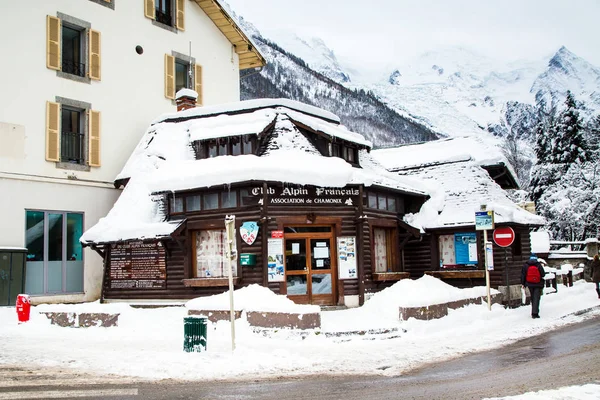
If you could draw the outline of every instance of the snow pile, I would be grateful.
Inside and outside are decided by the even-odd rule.
[[[278,295],[269,289],[256,284],[254,284],[234,291],[234,304],[235,310],[275,312],[296,313],[318,313],[321,307],[314,305],[301,305],[295,303],[284,295]],[[217,311],[230,310],[230,300],[229,291],[220,294],[207,297],[201,297],[188,301],[184,306],[189,310],[213,310]]]
[[[462,289],[449,285],[438,279],[428,275],[425,275],[420,278],[415,280],[408,279],[402,280],[391,286],[373,295],[365,304],[363,308],[373,311],[378,310],[383,310],[387,308],[391,311],[395,311],[397,316],[399,307],[416,307],[425,306],[472,298],[487,296],[486,287],[482,286]],[[491,294],[495,294],[500,293],[496,290],[491,288]]]

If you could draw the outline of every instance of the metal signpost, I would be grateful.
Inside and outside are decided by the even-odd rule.
[[[226,216],[225,220],[226,236],[227,240],[226,247],[226,257],[228,266],[229,280],[230,311],[231,330],[232,350],[233,352],[235,349],[235,322],[234,301],[234,297],[233,295],[234,291],[232,267],[232,261],[237,259],[235,231],[235,215]]]
[[[489,212],[486,205],[481,205],[480,208],[481,211],[475,213],[475,220],[476,230],[482,230],[484,234],[484,246],[487,246],[488,241],[487,238],[487,229],[494,229],[494,212],[490,210]],[[488,304],[488,309],[491,310],[490,280],[488,258],[488,251],[484,251],[484,260],[486,279],[486,284]],[[492,270],[493,268],[493,258],[492,260]]]
[[[507,249],[514,241],[515,237],[515,233],[513,229],[509,227],[502,227],[494,230],[493,235],[493,239],[495,243],[499,246],[504,248],[504,259],[506,284],[507,296],[507,307],[510,307],[510,296],[509,273],[509,268],[507,258]]]

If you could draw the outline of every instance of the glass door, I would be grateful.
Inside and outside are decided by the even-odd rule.
[[[319,232],[285,233],[285,271],[287,291],[287,296],[295,302],[301,304],[335,305],[335,258],[332,252],[333,232]]]

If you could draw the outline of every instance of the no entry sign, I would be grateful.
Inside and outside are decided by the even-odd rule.
[[[503,228],[498,228],[493,231],[493,239],[496,244],[501,247],[507,247],[511,245],[514,241],[515,233],[513,229],[509,227],[501,227]]]

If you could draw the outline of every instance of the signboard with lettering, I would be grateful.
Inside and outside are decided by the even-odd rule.
[[[111,245],[109,269],[110,279],[110,288],[115,289],[161,289],[166,288],[166,258],[165,249],[162,243],[158,242],[151,243],[135,242],[129,242],[127,243]]]
[[[267,205],[291,205],[322,206],[357,206],[359,202],[360,190],[356,187],[332,188],[309,186],[267,186],[266,191]],[[250,190],[250,196],[263,197],[265,189],[262,187],[255,187]]]

